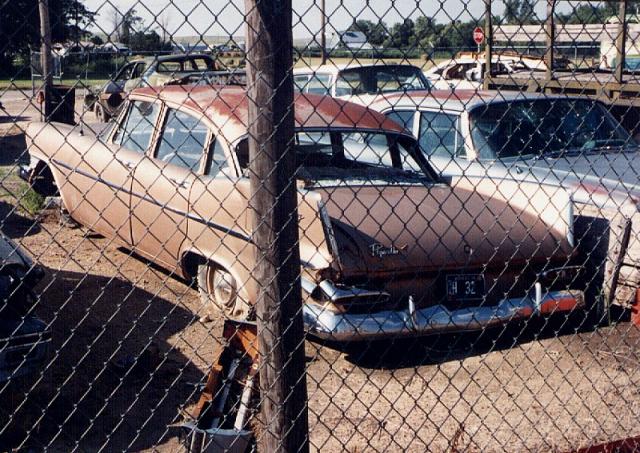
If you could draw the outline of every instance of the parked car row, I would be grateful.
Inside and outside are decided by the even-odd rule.
[[[296,97],[296,151],[298,160],[300,235],[305,326],[312,335],[330,340],[353,341],[455,330],[474,330],[514,320],[560,312],[569,312],[601,302],[587,297],[589,282],[576,261],[573,207],[569,192],[559,185],[545,185],[525,180],[478,178],[442,178],[409,130],[366,107],[304,92]],[[249,183],[246,173],[249,162],[247,121],[248,103],[243,87],[168,87],[135,89],[115,122],[98,136],[77,133],[71,125],[34,123],[29,126],[31,180],[48,177],[60,191],[63,204],[73,219],[183,276],[197,279],[204,307],[215,306],[227,316],[242,320],[252,316],[257,291],[251,272],[254,254],[248,205]]]
[[[636,292],[640,262],[637,209],[636,144],[602,104],[590,99],[459,90],[434,91],[418,67],[399,65],[329,65],[294,71],[296,139],[304,320],[310,334],[329,340],[352,341],[447,331],[474,330],[519,319],[587,309],[601,317],[607,307],[605,267],[610,271],[612,254],[624,253],[621,282]],[[251,273],[254,253],[248,204],[249,191],[248,100],[243,86],[163,86],[133,89],[111,125],[98,134],[78,133],[69,125],[32,123],[27,130],[31,162],[21,173],[43,194],[59,192],[65,209],[74,220],[184,277],[197,280],[204,311],[214,309],[233,319],[251,319],[258,289]],[[579,219],[601,217],[612,224],[617,217],[632,218],[633,232],[629,253],[620,252],[612,226],[598,232],[606,237],[605,251],[586,248]]]

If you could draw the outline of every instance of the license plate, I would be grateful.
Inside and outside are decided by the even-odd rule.
[[[479,274],[461,274],[456,275],[448,275],[446,279],[447,287],[447,299],[452,300],[461,300],[480,299],[483,297],[485,290],[484,277]]]

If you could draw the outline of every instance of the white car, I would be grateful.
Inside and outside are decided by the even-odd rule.
[[[329,64],[294,69],[294,88],[303,93],[329,95],[335,98],[341,99],[367,106],[380,94],[428,90],[432,87],[419,67],[407,64],[372,64],[350,63],[345,65]]]
[[[485,59],[483,54],[460,54],[455,58],[437,64],[424,72],[425,77],[429,80],[435,89],[447,90],[452,89],[481,89],[485,70]],[[494,75],[512,74],[518,72],[546,71],[546,66],[544,61],[538,58],[526,56],[503,55],[499,54],[492,57],[492,71]]]
[[[435,90],[430,93],[410,93],[382,96],[370,106],[397,122],[415,135],[430,164],[444,177],[468,179],[488,178],[494,181],[506,180],[537,183],[542,187],[562,187],[570,192],[577,212],[590,217],[605,218],[612,228],[626,217],[632,220],[631,240],[620,274],[624,289],[617,302],[626,305],[635,295],[635,289],[640,287],[640,165],[640,149],[637,143],[601,102],[584,97],[552,96],[535,93],[505,92],[477,90]],[[618,246],[620,239],[609,239],[610,246]]]

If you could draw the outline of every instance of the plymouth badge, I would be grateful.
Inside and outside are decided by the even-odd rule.
[[[375,257],[382,258],[389,256],[397,255],[407,250],[408,245],[404,245],[400,247],[397,247],[393,245],[388,246],[378,243],[373,244],[369,245],[369,249],[371,256]]]

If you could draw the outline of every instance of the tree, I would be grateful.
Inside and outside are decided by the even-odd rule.
[[[120,29],[119,38],[122,43],[127,45],[131,45],[131,38],[132,34],[136,31],[136,26],[142,25],[143,19],[139,16],[133,7],[125,12],[122,16],[119,28]]]
[[[388,47],[399,48],[408,47],[415,44],[415,25],[412,19],[408,18],[401,23],[394,24],[385,42],[385,46]]]
[[[11,72],[12,62],[18,55],[26,59],[31,48],[39,48],[40,42],[38,4],[37,0],[12,0],[2,2],[0,9],[0,26],[3,41],[0,47],[0,68]],[[48,2],[52,36],[52,42],[61,42],[83,38],[87,35],[86,30],[95,17],[95,13],[87,10],[80,0],[57,0]]]
[[[535,24],[540,23],[540,20],[535,13],[534,7],[535,9],[536,0],[505,0],[505,10],[503,18],[503,22],[509,24]]]
[[[168,30],[171,24],[171,16],[165,11],[156,18],[158,24],[158,28],[160,28],[160,32],[162,37],[162,44],[165,45],[168,43],[167,37],[172,37]]]
[[[161,42],[161,38],[155,30],[152,30],[148,32],[138,31],[133,33],[130,37],[128,44],[133,51],[149,51],[170,50],[172,45],[168,42]]]
[[[367,37],[367,41],[372,45],[379,46],[383,44],[388,35],[386,25],[382,22],[374,23],[368,20],[356,20],[346,31],[360,31]]]

